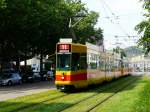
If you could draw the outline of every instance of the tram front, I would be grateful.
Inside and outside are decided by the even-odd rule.
[[[87,80],[86,63],[86,46],[69,43],[63,44],[65,43],[58,43],[56,47],[56,69],[55,80],[55,84],[57,88],[58,89],[62,91],[67,91],[76,88],[80,87],[85,86],[86,83],[84,82]]]
[[[71,66],[71,44],[57,44],[56,59],[56,71],[55,82],[57,89],[62,90],[66,90],[70,88],[71,87],[70,84],[71,86],[70,82]]]

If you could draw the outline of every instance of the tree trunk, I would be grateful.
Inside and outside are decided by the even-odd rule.
[[[44,71],[43,70],[43,53],[41,51],[40,58],[40,72]]]
[[[27,69],[27,52],[25,52],[25,57],[24,61],[25,73]]]
[[[20,57],[18,55],[16,62],[16,70],[19,71],[20,71]]]

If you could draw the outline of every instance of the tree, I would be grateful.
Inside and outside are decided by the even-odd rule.
[[[103,36],[102,33],[103,33],[101,28],[95,28],[95,26],[97,22],[99,15],[99,14],[93,11],[92,11],[88,13],[87,13],[86,17],[83,18],[82,21],[75,26],[74,29],[77,39],[79,43],[85,43],[86,41],[91,43],[95,44],[101,40],[103,40]]]
[[[149,11],[150,5],[150,0],[139,0],[144,2],[143,7],[144,9],[148,9]]]
[[[3,57],[3,60],[9,60],[7,61],[14,60],[18,60],[18,58],[23,58],[20,60],[25,60],[27,55],[29,57],[28,58],[37,54],[37,55],[43,53],[50,51],[55,48],[55,44],[58,40],[57,38],[60,33],[62,28],[61,23],[62,23],[61,16],[57,10],[59,9],[60,5],[60,4],[64,4],[59,0],[54,0],[56,1],[50,0],[45,1],[39,0],[40,1],[26,0],[7,0],[5,1],[6,7],[1,8],[0,13],[0,20],[1,22],[0,27],[1,49],[0,56]],[[48,47],[50,41],[51,48],[49,45]]]
[[[63,22],[59,11],[61,11],[59,9],[61,2],[60,0],[54,0],[56,1],[48,0],[43,2],[42,0],[37,1],[29,0],[11,0],[13,1],[6,0],[6,8],[5,8],[2,10],[1,11],[0,17],[1,23],[0,27],[1,37],[3,45],[5,44],[3,43],[9,43],[10,46],[11,44],[12,43],[17,49],[18,47],[17,51],[19,50],[24,51],[24,48],[28,49],[32,48],[32,50],[35,49],[37,49],[37,47],[44,47],[44,46],[43,42],[44,40],[47,44],[49,40],[57,40],[57,35],[56,35],[55,39],[48,39],[50,38],[54,38],[52,37],[56,34],[60,34],[62,27],[62,25],[61,25]],[[12,51],[14,50],[12,49],[11,49]]]
[[[127,56],[126,55],[126,54],[124,50],[125,49],[119,48],[121,47],[117,47],[113,49],[113,53],[114,52],[118,54],[120,54],[120,58],[122,59]]]
[[[143,21],[138,24],[135,28],[138,32],[140,34],[141,33],[144,35],[140,38],[139,43],[139,45],[143,46],[144,50],[145,50],[145,54],[148,54],[150,51],[150,0],[142,0],[140,1],[144,1],[143,9],[144,7],[145,11],[146,9],[148,13],[146,15],[145,13],[146,20]]]
[[[6,7],[6,5],[5,0],[0,0],[0,10]]]
[[[39,1],[33,0],[0,0],[0,23],[1,21],[0,28],[0,57],[2,57],[2,60],[9,60],[7,61],[14,60],[18,62],[20,61],[18,60],[25,60],[32,57],[36,55],[41,55],[41,62],[42,64],[42,59],[44,55],[54,53],[55,51],[55,46],[59,39],[60,38],[65,38],[69,35],[70,30],[68,26],[70,18],[78,15],[82,15],[83,14],[87,16],[83,22],[75,28],[75,31],[78,37],[80,37],[79,39],[82,43],[89,39],[90,39],[91,36],[95,36],[95,40],[97,40],[101,39],[102,35],[102,31],[103,30],[94,28],[95,25],[97,21],[98,15],[98,14],[94,12],[90,12],[85,8],[85,4],[81,3],[81,1],[79,0],[37,0]],[[77,22],[77,19],[72,20]],[[93,41],[92,39],[88,41]]]

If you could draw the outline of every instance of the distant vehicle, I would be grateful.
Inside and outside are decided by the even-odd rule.
[[[41,71],[40,72],[41,80],[43,81],[47,80],[47,71],[45,70]]]
[[[41,77],[39,73],[27,72],[29,73],[24,74],[22,77],[22,81],[25,82],[36,82],[41,80]]]
[[[22,83],[22,79],[20,75],[18,74],[20,73],[14,72],[11,72],[7,73],[2,73],[0,77],[0,85],[6,85],[10,86],[14,84],[21,84]]]

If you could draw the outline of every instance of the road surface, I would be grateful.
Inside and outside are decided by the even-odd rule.
[[[41,92],[46,91],[51,89],[55,89],[54,81],[43,81],[43,82],[27,83],[19,85],[7,86],[0,86],[0,101],[3,101],[9,99],[16,98],[16,97],[28,95]]]

